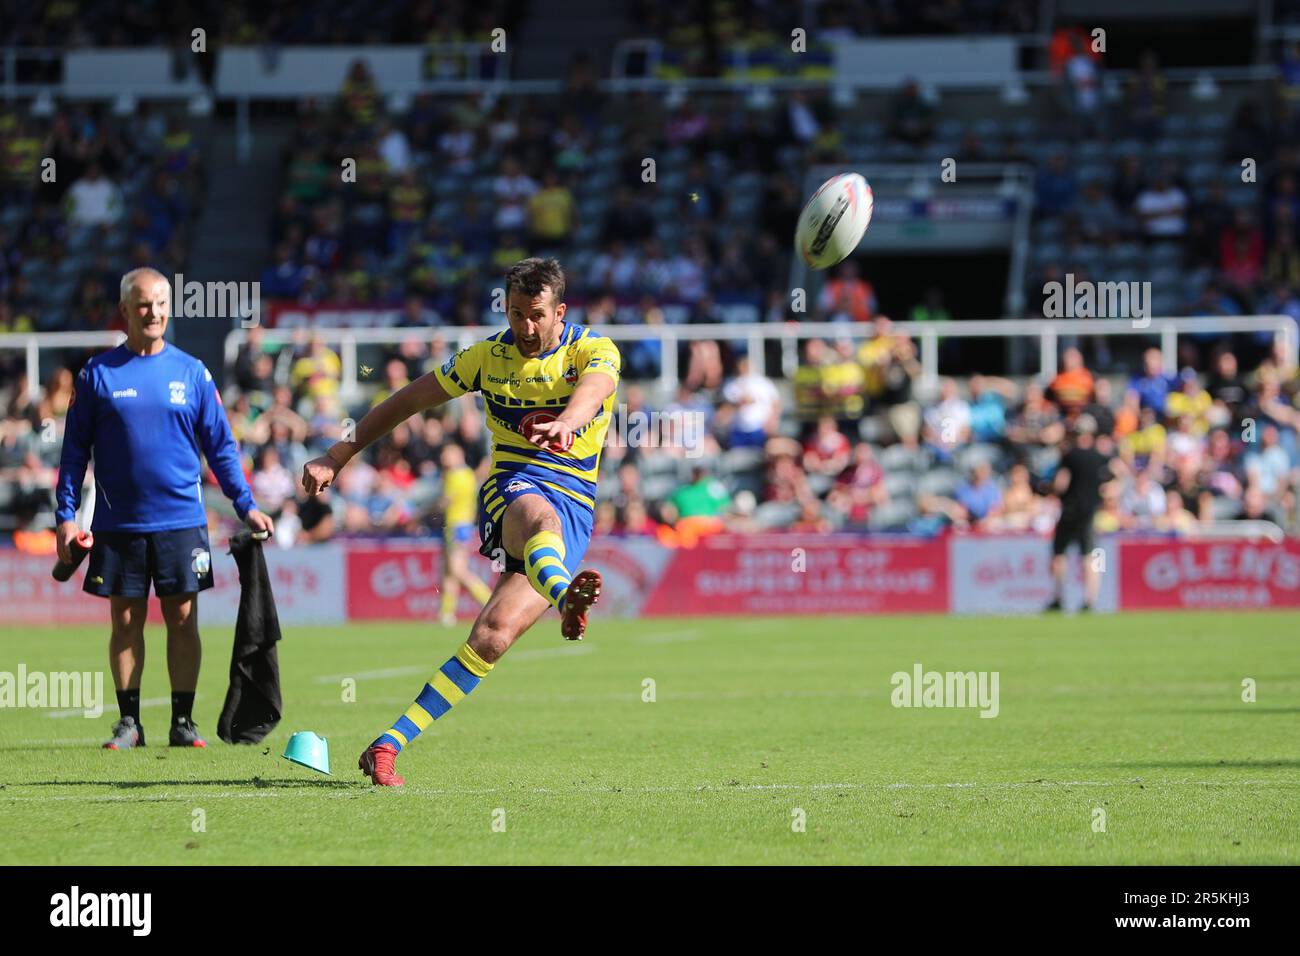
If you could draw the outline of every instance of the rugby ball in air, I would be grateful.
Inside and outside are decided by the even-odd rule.
[[[800,214],[795,237],[798,250],[804,261],[810,268],[818,270],[829,268],[847,258],[858,246],[870,223],[873,207],[872,189],[862,176],[856,173],[843,173],[830,178],[815,192]]]

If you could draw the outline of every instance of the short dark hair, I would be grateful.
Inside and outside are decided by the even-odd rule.
[[[531,257],[520,261],[510,268],[506,274],[506,289],[507,297],[515,290],[522,292],[531,298],[541,294],[543,287],[549,287],[553,294],[553,301],[557,304],[563,300],[565,289],[565,276],[560,263],[554,258]]]

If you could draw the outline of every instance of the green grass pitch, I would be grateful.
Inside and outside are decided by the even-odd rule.
[[[98,750],[116,714],[110,684],[99,721],[29,709],[0,710],[0,860],[28,864],[471,864],[475,863],[758,864],[1294,864],[1300,861],[1300,615],[1284,613],[1149,614],[1040,618],[850,617],[622,621],[596,617],[585,643],[565,644],[552,615],[524,637],[477,690],[413,744],[397,763],[408,782],[403,790],[372,789],[355,768],[358,752],[402,712],[466,632],[410,623],[286,630],[280,650],[287,716],[263,745],[231,748],[216,739],[215,723],[224,695],[231,629],[205,629],[206,662],[194,716],[211,742],[206,752],[151,747],[123,754]],[[971,709],[893,708],[890,676],[919,662],[928,671],[999,671],[1000,714],[987,720]],[[104,628],[32,629],[0,633],[0,670],[79,670],[105,667]],[[168,713],[163,634],[150,628],[142,719],[154,741],[164,742]],[[290,732],[312,729],[329,738],[333,777],[319,774],[280,758]],[[1257,681],[1257,702],[1242,702],[1244,678]],[[345,677],[356,678],[356,702],[343,701]]]

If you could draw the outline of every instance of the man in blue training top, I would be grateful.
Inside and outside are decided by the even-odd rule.
[[[202,497],[200,451],[241,519],[254,531],[273,531],[271,518],[257,510],[214,381],[202,362],[164,341],[170,306],[170,285],[160,273],[148,268],[129,271],[122,279],[119,307],[129,328],[126,343],[89,359],[78,375],[68,412],[57,487],[57,549],[61,561],[69,561],[71,545],[80,532],[75,520],[87,465],[93,454],[96,497],[92,529],[94,540],[83,590],[110,599],[110,663],[121,715],[105,748],[117,750],[146,745],[139,713],[149,581],[160,601],[167,632],[167,661],[172,690],[172,723],[168,742],[174,746],[205,747],[191,716],[202,656],[197,619],[197,592],[213,586],[206,514]]]

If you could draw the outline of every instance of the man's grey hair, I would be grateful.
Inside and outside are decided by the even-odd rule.
[[[141,267],[129,271],[122,276],[120,284],[120,301],[125,302],[129,295],[131,288],[141,279],[145,277],[157,278],[167,282],[166,277],[156,270],[150,267]],[[170,295],[170,282],[168,285]]]

